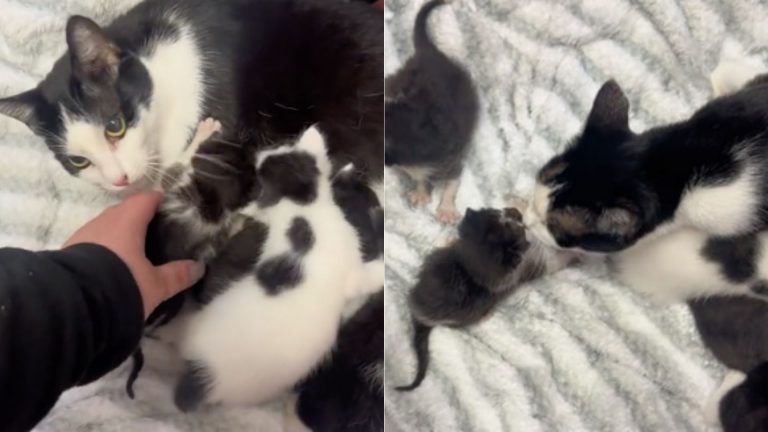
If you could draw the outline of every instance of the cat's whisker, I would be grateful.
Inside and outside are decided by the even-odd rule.
[[[209,162],[235,173],[240,172],[237,168],[228,163],[206,154],[197,153],[193,156],[193,160],[195,158]]]

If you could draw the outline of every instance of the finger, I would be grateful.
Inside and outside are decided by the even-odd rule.
[[[127,219],[138,226],[140,237],[143,238],[146,234],[146,227],[154,216],[159,205],[162,200],[162,194],[158,192],[141,192],[127,198],[114,209],[127,217]]]
[[[205,265],[195,261],[187,260],[177,261],[165,264],[157,268],[165,297],[167,299],[180,292],[190,287],[202,278],[205,272]]]

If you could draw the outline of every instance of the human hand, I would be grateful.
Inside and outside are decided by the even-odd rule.
[[[145,317],[149,315],[160,303],[189,287],[202,278],[205,271],[205,265],[191,260],[177,261],[154,267],[145,255],[145,244],[147,228],[162,198],[162,194],[155,192],[135,194],[127,198],[121,203],[107,208],[98,216],[79,229],[63,246],[66,247],[83,243],[98,244],[112,251],[127,265],[138,287],[143,301]]]

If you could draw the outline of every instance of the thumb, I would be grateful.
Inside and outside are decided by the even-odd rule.
[[[159,275],[160,281],[164,289],[165,300],[180,292],[190,287],[202,278],[205,272],[205,265],[201,263],[191,260],[184,260],[180,261],[176,261],[165,264],[156,268]]]

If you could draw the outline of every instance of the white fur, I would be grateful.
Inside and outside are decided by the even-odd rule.
[[[147,176],[154,177],[159,169],[166,168],[175,162],[189,141],[191,134],[202,114],[204,90],[202,67],[204,60],[191,31],[186,25],[176,20],[179,27],[179,38],[171,42],[161,42],[146,56],[139,59],[147,69],[153,85],[149,109],[141,108],[138,113],[138,123],[128,128],[124,137],[113,145],[104,137],[104,125],[91,123],[80,119],[72,118],[63,111],[64,128],[63,139],[67,153],[88,158],[93,164],[80,172],[80,177],[109,190],[121,190],[127,187],[114,185],[123,175],[127,175],[129,183],[134,183]]]
[[[322,136],[312,127],[302,137],[296,148],[287,147],[267,152],[259,158],[259,165],[268,155],[296,151],[306,151],[316,156],[321,173],[316,201],[307,205],[300,205],[286,199],[271,207],[261,209],[253,205],[244,211],[269,225],[269,233],[263,248],[261,261],[292,249],[285,234],[294,217],[300,216],[309,220],[315,239],[312,249],[302,258],[303,280],[299,285],[269,297],[252,273],[235,281],[192,319],[182,344],[182,355],[185,359],[202,361],[211,373],[214,385],[208,399],[212,402],[239,403],[259,403],[268,401],[288,390],[315,367],[328,353],[334,344],[345,302],[349,297],[378,290],[384,285],[383,264],[364,265],[359,250],[359,239],[355,230],[346,220],[341,210],[333,201],[329,179],[330,167]]]
[[[549,208],[550,194],[553,189],[540,183],[536,183],[534,191],[530,203],[523,213],[523,221],[528,231],[537,239],[547,246],[557,248],[559,247],[557,243],[546,226],[546,214]]]
[[[725,375],[721,384],[709,397],[704,407],[704,419],[712,426],[720,426],[720,403],[724,396],[730,392],[734,388],[742,383],[746,379],[746,375],[742,372],[737,370],[729,370]]]
[[[733,93],[741,89],[746,84],[756,76],[765,72],[765,68],[757,61],[753,59],[723,59],[710,75],[710,81],[713,92],[715,96],[721,96]]]

